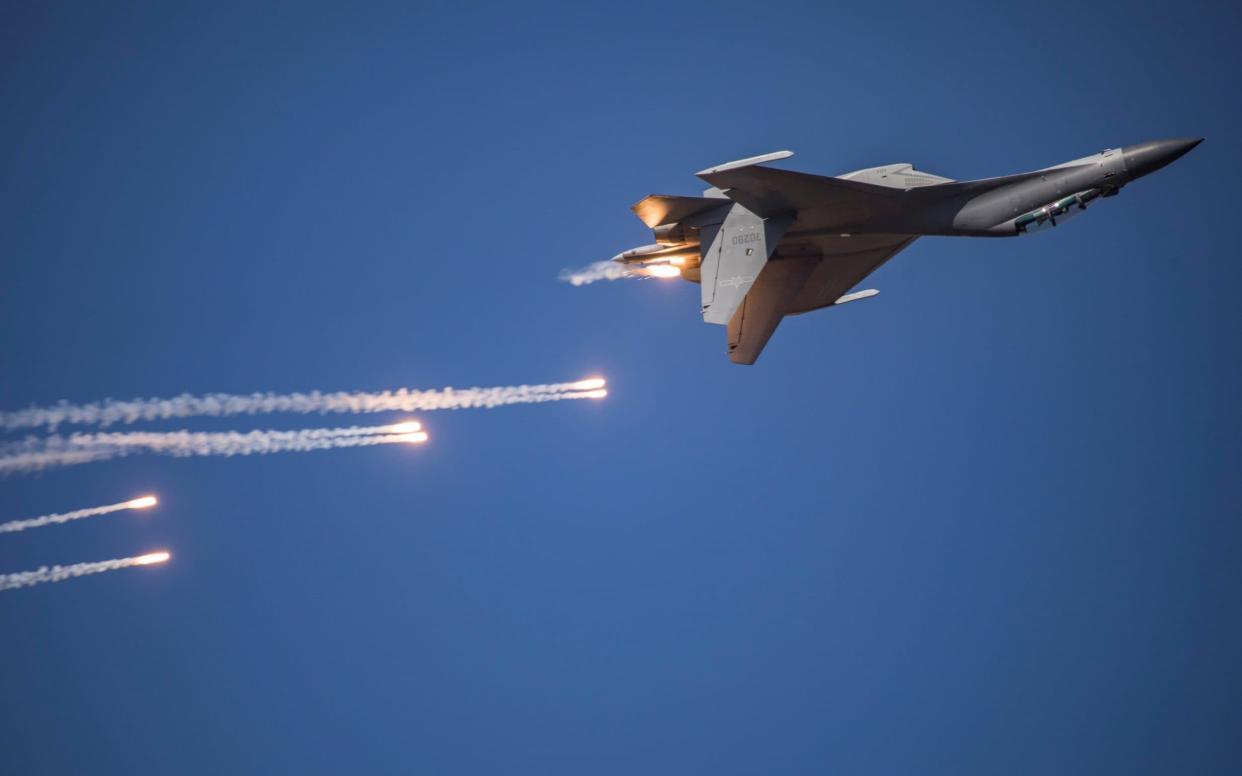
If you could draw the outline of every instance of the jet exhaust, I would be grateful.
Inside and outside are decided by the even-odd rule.
[[[612,281],[630,278],[638,276],[634,272],[611,261],[597,261],[586,267],[580,268],[567,268],[562,270],[558,278],[562,282],[566,282],[575,287],[587,285],[602,281]]]

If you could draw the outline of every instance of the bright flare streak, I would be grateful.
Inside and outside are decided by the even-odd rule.
[[[679,256],[678,257],[674,257],[669,260],[671,264],[679,267],[684,265],[685,259]]]
[[[113,424],[195,417],[221,417],[285,412],[302,414],[404,412],[496,407],[517,404],[532,404],[558,400],[567,392],[580,390],[581,382],[428,390],[401,389],[375,392],[333,392],[229,394],[182,395],[171,398],[153,398],[122,401],[110,399],[95,403],[73,404],[62,402],[57,405],[0,413],[0,429],[11,430],[22,428],[48,427],[54,430],[62,424],[74,424],[108,426]],[[85,456],[79,455],[79,462],[85,462]]]
[[[147,496],[124,502],[97,507],[45,515],[37,517],[0,523],[0,533],[17,532],[22,530],[67,522],[129,509],[140,509],[152,506],[158,502],[154,496]],[[64,463],[77,463],[79,459],[71,455]],[[85,460],[94,460],[97,458],[88,458]],[[4,470],[1,462],[0,471]],[[2,463],[6,458],[0,457]]]
[[[654,265],[647,268],[647,272],[652,276],[656,277],[665,278],[680,277],[680,271],[677,267],[669,265]]]
[[[398,434],[409,434],[420,431],[422,428],[421,423],[413,421],[389,425],[388,430],[389,433]]]
[[[138,556],[103,561],[78,563],[64,566],[41,567],[37,570],[7,574],[0,574],[0,590],[6,590],[46,583],[63,581],[72,578],[135,566],[148,565],[165,562],[170,558],[169,552],[161,551]]]
[[[572,384],[572,389],[576,391],[587,391],[602,388],[607,384],[604,378],[588,378]]]
[[[225,457],[359,447],[399,443],[419,444],[427,441],[428,435],[423,430],[410,432],[408,422],[383,426],[305,429],[288,431],[262,430],[247,432],[98,432],[36,438],[0,446],[0,474],[41,469],[107,459],[145,452],[181,457],[218,456]],[[557,400],[583,397],[581,393],[567,392],[548,396],[544,400]],[[104,511],[128,508],[131,502],[125,502]]]
[[[598,399],[605,398],[608,394],[607,389],[598,389],[594,390],[584,391],[570,394],[566,394],[566,398],[583,399]]]
[[[388,435],[384,437],[386,440],[394,442],[401,442],[415,444],[426,442],[429,438],[426,432],[416,432],[414,433],[407,433]]]

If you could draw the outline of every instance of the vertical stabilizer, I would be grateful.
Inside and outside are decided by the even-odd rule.
[[[706,226],[702,229],[701,255],[701,298],[703,315],[705,322],[726,325],[755,282],[784,233],[792,222],[792,216],[782,215],[764,219],[739,204],[734,204],[722,224]]]

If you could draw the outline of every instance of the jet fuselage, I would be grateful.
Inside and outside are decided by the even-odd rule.
[[[656,242],[626,251],[613,258],[636,276],[679,277],[701,285],[700,304],[705,323],[728,325],[728,354],[735,363],[753,364],[782,318],[875,296],[873,289],[850,293],[867,275],[922,236],[1006,237],[1042,231],[1086,211],[1092,203],[1116,195],[1124,186],[1178,159],[1200,143],[1202,139],[1170,139],[1116,148],[1039,170],[996,178],[958,181],[918,171],[910,164],[894,164],[828,177],[763,166],[792,156],[792,152],[781,151],[722,164],[696,174],[712,186],[699,197],[653,194],[632,206],[635,213],[653,232]]]
[[[1015,236],[1053,226],[1085,210],[1087,205],[1098,198],[1115,195],[1123,186],[1170,163],[1199,144],[1198,138],[1156,141],[1112,149],[1041,170],[997,179],[933,184],[906,189],[893,202],[890,210],[861,219],[832,208],[802,210],[786,234],[786,239],[823,234],[891,234],[1000,237]]]

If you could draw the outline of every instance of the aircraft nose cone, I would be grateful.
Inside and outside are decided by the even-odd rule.
[[[1181,157],[1202,142],[1203,138],[1181,138],[1173,139],[1159,140],[1123,147],[1122,151],[1127,171],[1132,179],[1144,176],[1161,168]]]

